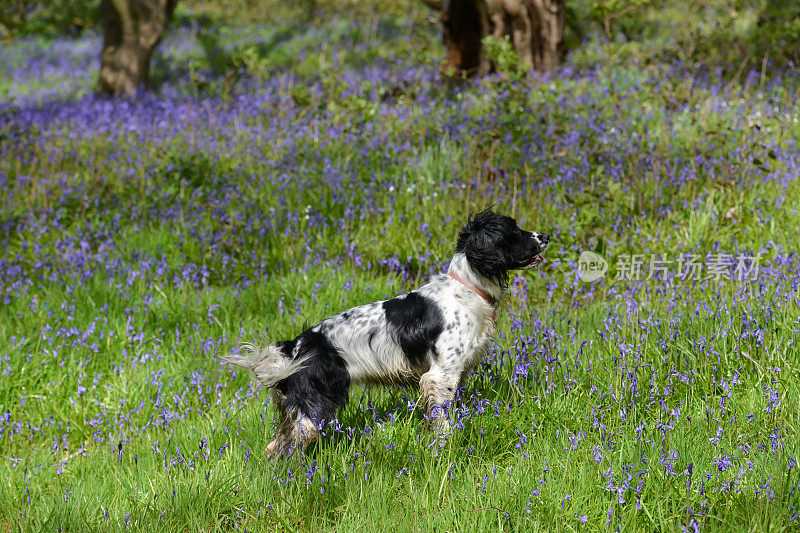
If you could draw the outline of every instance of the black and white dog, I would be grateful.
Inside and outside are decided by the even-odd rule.
[[[450,427],[443,407],[452,400],[464,373],[478,361],[488,347],[493,337],[500,299],[508,285],[510,270],[537,267],[544,261],[542,254],[549,243],[549,234],[522,231],[513,218],[486,209],[468,220],[460,232],[448,273],[434,276],[428,283],[413,291],[389,300],[370,303],[346,310],[309,328],[294,339],[265,347],[244,346],[241,354],[227,357],[230,363],[250,370],[259,381],[274,390],[274,400],[280,418],[277,438],[267,446],[268,455],[284,456],[294,448],[303,448],[318,436],[320,428],[334,417],[335,411],[346,403],[351,384],[368,382],[404,384],[419,382],[423,407],[438,430]]]

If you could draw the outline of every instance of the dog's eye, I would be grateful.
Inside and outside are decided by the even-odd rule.
[[[521,234],[521,230],[518,228],[517,227],[514,231],[515,236],[516,235],[520,235]]]

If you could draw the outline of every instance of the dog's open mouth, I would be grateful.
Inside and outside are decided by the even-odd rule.
[[[534,257],[531,262],[524,267],[526,269],[536,268],[540,266],[544,261],[544,256],[540,253],[535,256]]]

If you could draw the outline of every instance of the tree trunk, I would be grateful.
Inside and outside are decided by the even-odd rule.
[[[481,40],[490,33],[497,39],[508,38],[523,63],[531,69],[546,72],[561,64],[564,57],[563,37],[566,14],[565,0],[442,0],[442,21],[444,29],[444,41],[447,48],[446,70],[451,75],[465,73],[469,76],[480,76],[490,71],[492,66],[484,54]],[[432,0],[422,1],[433,7]]]
[[[483,52],[481,40],[489,34],[488,18],[485,0],[444,0],[442,7],[443,36],[447,52],[445,71],[448,76],[457,76],[464,72],[468,76],[482,76],[489,72],[490,64]]]
[[[101,94],[134,96],[139,88],[148,86],[150,61],[154,49],[161,39],[177,3],[177,0],[101,0],[101,24],[104,30],[104,38],[99,79],[96,89]]]
[[[566,15],[565,0],[530,0],[533,7],[533,15],[532,20],[536,21],[532,42],[532,49],[534,65],[537,70],[544,72],[549,72],[562,63],[565,55],[563,40]]]

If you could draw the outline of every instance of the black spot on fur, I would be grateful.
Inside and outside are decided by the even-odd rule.
[[[406,295],[386,301],[383,305],[390,333],[398,344],[413,367],[424,366],[426,354],[430,351],[436,360],[435,344],[444,327],[444,322],[442,314],[438,307],[430,300],[413,291]]]
[[[319,423],[325,424],[333,418],[336,410],[347,402],[350,383],[350,378],[344,359],[323,333],[307,330],[292,341],[286,341],[277,345],[283,350],[289,343],[299,343],[297,354],[297,358],[311,356],[304,368],[277,383],[276,387],[283,394],[285,406],[290,409],[295,408]]]
[[[294,351],[296,344],[297,340],[291,340],[289,341],[282,341],[276,342],[276,347],[278,347],[286,358],[292,359],[292,355]]]

